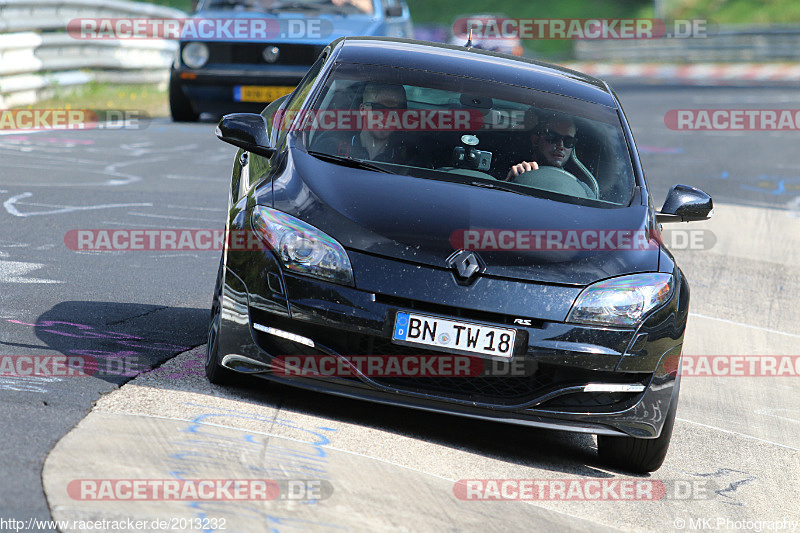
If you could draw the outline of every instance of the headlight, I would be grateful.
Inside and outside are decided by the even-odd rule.
[[[283,266],[290,271],[342,284],[353,285],[353,274],[348,255],[342,246],[330,236],[310,225],[283,212],[257,205],[253,211],[251,222],[256,235],[276,253],[283,262]]]
[[[181,56],[185,65],[193,69],[201,68],[206,64],[209,58],[209,51],[206,44],[199,42],[190,42],[184,46]]]
[[[646,273],[623,276],[599,282],[584,289],[575,302],[567,318],[567,322],[619,326],[634,326],[645,314],[668,301],[672,291],[673,275],[663,273]]]

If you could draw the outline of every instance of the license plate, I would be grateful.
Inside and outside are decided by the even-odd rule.
[[[405,312],[397,312],[392,340],[405,344],[423,346],[430,346],[455,352],[480,354],[495,357],[512,358],[515,341],[516,329],[491,327],[486,325],[452,320],[439,317]]]
[[[259,102],[264,103],[271,102],[293,91],[295,87],[291,86],[234,86],[234,100],[240,102]]]

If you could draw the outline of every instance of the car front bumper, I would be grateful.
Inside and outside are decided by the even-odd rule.
[[[671,402],[677,401],[678,387],[677,373],[688,305],[688,288],[682,275],[671,300],[635,329],[589,326],[565,323],[564,318],[580,288],[560,288],[566,291],[550,299],[563,303],[548,305],[549,318],[530,317],[531,326],[512,324],[519,308],[504,316],[491,310],[504,308],[487,296],[494,294],[506,299],[508,291],[535,292],[545,286],[508,281],[473,288],[473,301],[483,303],[470,305],[458,301],[448,283],[449,271],[416,268],[417,285],[404,284],[401,274],[370,287],[370,276],[362,276],[359,289],[284,273],[266,251],[258,268],[245,268],[252,252],[231,252],[223,284],[219,358],[224,367],[298,387],[353,398],[487,420],[595,434],[658,438]],[[500,327],[514,327],[518,333],[514,358],[525,373],[460,377],[397,377],[365,375],[311,377],[275,371],[275,358],[290,355],[345,357],[356,355],[383,356],[443,353],[396,345],[390,340],[397,310],[425,313]],[[350,251],[356,273],[384,271],[392,261]],[[603,391],[603,386],[640,386],[641,392]],[[267,327],[290,335],[280,336],[262,331]],[[293,338],[312,340],[313,348]],[[444,286],[440,294],[430,288]]]
[[[295,87],[306,73],[310,65],[298,65],[255,69],[251,68],[214,68],[192,69],[184,68],[171,70],[170,83],[174,90],[178,89],[191,104],[196,113],[204,113],[224,114],[238,112],[259,112],[270,102],[242,102],[235,99],[235,86],[268,86]]]

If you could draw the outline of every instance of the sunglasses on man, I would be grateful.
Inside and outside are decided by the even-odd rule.
[[[544,136],[545,141],[551,144],[556,145],[560,141],[562,141],[565,148],[574,148],[577,141],[577,139],[575,136],[563,135],[553,132],[545,131]]]

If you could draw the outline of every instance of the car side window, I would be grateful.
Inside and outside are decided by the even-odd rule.
[[[314,85],[329,55],[330,49],[326,48],[317,60],[312,66],[290,96],[289,100],[284,109],[284,113],[278,131],[278,136],[276,142],[276,146],[280,152],[282,149],[291,125],[295,116],[300,110],[302,105],[311,89]]]

